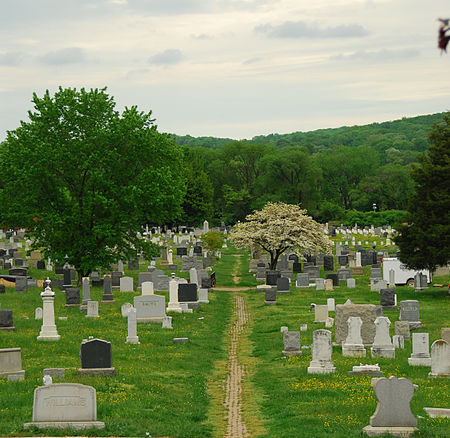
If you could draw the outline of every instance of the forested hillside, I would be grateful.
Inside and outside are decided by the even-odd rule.
[[[176,137],[176,142],[185,147],[188,193],[185,202],[184,222],[195,225],[201,216],[230,223],[243,219],[254,209],[259,209],[269,201],[281,201],[289,203],[299,203],[319,220],[352,220],[359,217],[356,212],[368,212],[374,210],[384,213],[383,220],[393,221],[392,217],[400,217],[393,210],[405,210],[413,187],[409,167],[430,144],[428,134],[434,123],[439,123],[445,113],[429,115],[361,126],[345,127],[287,134],[274,134],[238,141],[224,138],[180,136]]]

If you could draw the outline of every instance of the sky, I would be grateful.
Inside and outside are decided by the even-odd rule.
[[[151,110],[160,131],[181,135],[222,137],[241,139],[262,135],[366,124],[450,110],[450,53],[441,55],[437,45],[438,18],[450,18],[450,0],[382,0],[0,0],[0,141],[6,137],[6,131],[16,129],[22,120],[27,121],[33,92],[40,96],[48,89],[53,94],[59,86],[81,89],[104,88],[113,96],[119,110],[134,105],[146,112]]]

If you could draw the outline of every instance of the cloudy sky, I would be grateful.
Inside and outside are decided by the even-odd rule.
[[[450,53],[442,56],[437,48],[438,17],[450,18],[450,0],[86,0],[0,0],[0,140],[5,138],[6,131],[18,128],[20,120],[26,120],[33,91],[40,95],[48,88],[53,93],[59,86],[91,89],[106,86],[120,108],[137,104],[142,111],[152,110],[160,131],[183,135],[246,138],[262,134],[292,132],[397,119],[403,117],[450,110]]]

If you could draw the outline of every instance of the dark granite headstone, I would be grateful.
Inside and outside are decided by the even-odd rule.
[[[277,292],[282,293],[288,293],[290,290],[290,285],[289,278],[283,277],[281,277],[277,279]]]
[[[179,284],[178,287],[178,301],[181,302],[194,302],[198,301],[197,292],[197,284],[193,283],[189,283],[185,284]]]
[[[73,286],[72,285],[71,274],[70,269],[66,268],[64,270],[63,268],[63,273],[64,277],[63,278],[64,284],[64,288],[68,288]]]
[[[316,256],[314,256],[308,255],[307,258],[307,262],[312,263],[313,266],[317,265],[316,264]]]
[[[16,268],[17,267],[22,267],[24,264],[24,260],[22,258],[18,258],[14,260]]]
[[[302,264],[299,262],[294,262],[293,265],[293,272],[296,273],[301,273],[302,271]]]
[[[8,274],[14,276],[27,276],[27,269],[25,268],[11,268],[13,269],[9,269]]]
[[[111,273],[112,287],[115,288],[120,288],[120,279],[123,275],[123,273],[121,272],[113,272]]]
[[[13,314],[12,310],[7,310],[3,309],[1,310],[0,311],[0,329],[3,330],[16,330],[13,326]]]
[[[112,368],[112,348],[111,343],[100,339],[93,339],[83,342],[81,345],[80,351],[81,367],[82,369],[97,368]]]
[[[380,292],[380,304],[383,308],[385,310],[394,310],[397,308],[395,304],[395,289],[393,288],[387,288],[385,289],[381,289]]]
[[[269,285],[276,286],[278,278],[280,278],[281,275],[279,271],[275,270],[273,271],[269,270],[267,271],[266,272],[266,284]]]
[[[200,246],[194,246],[193,249],[193,253],[198,256],[201,256],[202,254],[203,248]]]
[[[211,279],[208,277],[202,277],[201,282],[201,287],[204,288],[210,288],[212,287],[211,283]]]
[[[107,276],[104,277],[103,282],[103,286],[104,290],[102,298],[102,303],[108,303],[114,302],[114,298],[112,292],[112,282],[111,277],[107,275]]]
[[[288,258],[288,260],[290,260],[294,262],[295,263],[299,261],[299,259],[297,255],[295,254],[290,254]]]
[[[324,270],[327,271],[333,271],[334,269],[334,260],[332,255],[325,255],[323,258],[323,262]]]
[[[66,305],[67,306],[79,306],[80,304],[80,289],[71,287],[65,289]]]
[[[277,293],[275,288],[271,288],[269,289],[265,289],[265,302],[266,304],[270,303],[271,304],[275,304],[276,302],[276,293]]]
[[[7,261],[5,261],[4,265],[4,269],[7,270],[11,269],[12,267],[12,266],[11,262]]]
[[[176,255],[180,257],[185,256],[188,254],[187,248],[185,247],[180,247],[176,248]]]
[[[341,256],[337,256],[338,264],[341,266],[347,266],[349,262],[348,261],[348,255],[339,255]]]
[[[6,291],[6,286],[2,284],[0,284],[0,294],[5,293]]]
[[[327,279],[332,279],[333,285],[334,286],[339,286],[339,279],[338,274],[334,273],[329,273],[325,275],[326,280]]]
[[[64,270],[63,266],[55,266],[55,274],[60,275],[64,274]]]

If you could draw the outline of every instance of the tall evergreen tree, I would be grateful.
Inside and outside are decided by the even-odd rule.
[[[415,183],[415,191],[410,201],[407,217],[407,223],[399,227],[399,234],[395,240],[400,250],[400,259],[412,269],[429,269],[433,272],[437,266],[447,264],[450,260],[450,113],[443,117],[443,122],[435,125],[430,134],[430,138],[433,144],[428,148],[428,152],[419,158],[419,164],[412,168],[412,177]]]

